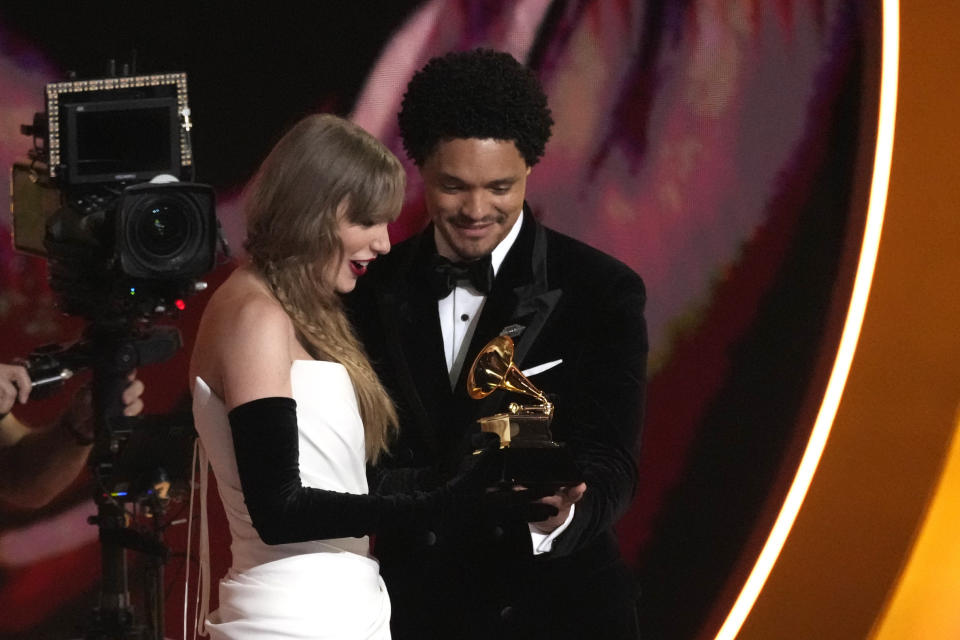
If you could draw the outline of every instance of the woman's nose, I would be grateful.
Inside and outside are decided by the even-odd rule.
[[[383,224],[384,225],[378,225],[378,229],[371,243],[371,249],[378,254],[385,254],[389,252],[391,247],[387,225]]]

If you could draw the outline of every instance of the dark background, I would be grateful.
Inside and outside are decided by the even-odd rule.
[[[381,2],[359,0],[348,2],[293,3],[276,12],[261,4],[230,3],[228,11],[219,3],[191,3],[188,10],[160,3],[91,3],[84,7],[67,8],[59,3],[7,3],[0,13],[0,23],[10,32],[2,47],[6,50],[38,50],[64,74],[75,71],[79,78],[105,76],[109,60],[115,61],[117,71],[134,59],[138,75],[182,70],[188,73],[190,102],[195,125],[194,146],[199,180],[224,188],[243,183],[283,130],[304,115],[318,110],[347,114],[383,44],[420,2],[405,0]],[[43,96],[37,95],[37,110],[43,110]]]

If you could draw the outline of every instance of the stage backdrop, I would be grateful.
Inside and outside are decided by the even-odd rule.
[[[198,180],[214,185],[227,238],[239,254],[243,237],[237,195],[264,154],[287,126],[309,112],[326,111],[352,117],[402,156],[395,119],[404,84],[433,55],[481,46],[507,50],[536,69],[548,93],[556,125],[544,159],[531,174],[527,199],[543,222],[615,255],[642,275],[647,285],[651,350],[647,420],[639,447],[641,488],[618,528],[621,546],[644,594],[643,625],[652,638],[689,638],[703,631],[733,572],[742,571],[786,485],[826,381],[847,300],[863,223],[875,124],[877,7],[852,0],[679,0],[663,2],[580,0],[318,3],[282,11],[196,8],[183,13],[154,6],[147,20],[123,6],[93,11],[34,3],[0,10],[0,160],[4,168],[25,155],[31,141],[18,132],[43,106],[43,86],[75,69],[82,77],[102,75],[107,59],[136,60],[138,74],[182,70],[188,73]],[[84,477],[40,512],[0,510],[0,638],[66,637],[81,630],[97,594],[99,563],[95,529],[84,522],[92,510],[90,479]],[[7,361],[44,343],[74,341],[83,327],[82,319],[61,316],[45,281],[45,262],[13,252],[5,207],[0,228],[0,360]],[[185,406],[187,351],[206,296],[195,296],[179,321],[188,348],[166,363],[142,369],[149,413],[165,413]],[[173,556],[166,568],[167,636],[179,637],[186,549],[185,501],[177,500],[164,518]],[[396,241],[423,225],[421,185],[410,162],[405,212],[390,231]],[[69,391],[59,398],[29,405],[21,415],[37,425],[54,419]],[[214,519],[213,548],[216,577],[229,561],[223,524]],[[138,591],[139,560],[131,558],[131,590]],[[209,278],[215,286],[233,264],[222,265]]]

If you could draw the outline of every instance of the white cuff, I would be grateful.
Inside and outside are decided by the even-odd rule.
[[[572,521],[575,511],[575,505],[571,505],[568,516],[564,522],[550,533],[546,534],[537,531],[532,523],[528,525],[532,541],[533,555],[539,555],[545,553],[549,553],[552,549],[552,544],[556,537],[566,530]]]

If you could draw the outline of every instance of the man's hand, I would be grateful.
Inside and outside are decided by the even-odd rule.
[[[587,486],[584,482],[574,486],[561,488],[553,495],[542,498],[539,502],[556,507],[559,510],[557,514],[541,521],[529,523],[535,530],[543,534],[549,534],[566,521],[572,505],[580,501],[586,492]]]
[[[26,403],[31,390],[31,381],[25,368],[17,365],[0,364],[0,414],[6,414],[12,409],[16,401]]]

